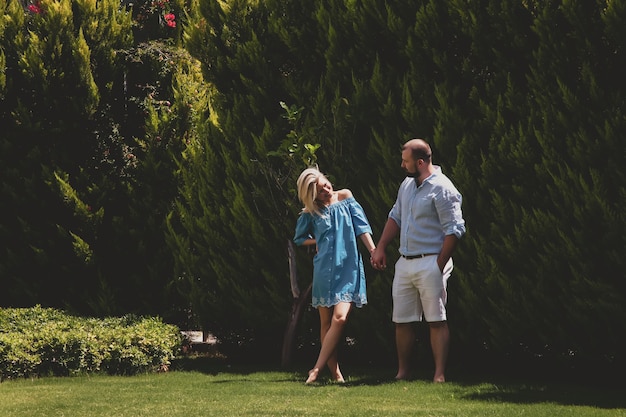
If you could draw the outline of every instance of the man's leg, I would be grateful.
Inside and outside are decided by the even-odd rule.
[[[395,379],[400,380],[404,380],[410,378],[410,356],[412,352],[415,340],[415,331],[412,323],[396,323],[396,344],[398,360],[398,371]]]
[[[439,322],[435,322],[429,323],[431,347],[432,349],[435,366],[435,371],[433,381],[437,383],[441,382],[445,382],[445,371],[449,348],[449,330],[447,321],[441,321]]]

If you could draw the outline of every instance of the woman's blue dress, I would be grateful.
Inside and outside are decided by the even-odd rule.
[[[316,307],[321,306],[328,307],[333,306],[341,302],[351,302],[358,307],[367,304],[366,285],[363,261],[357,245],[357,237],[364,233],[373,233],[362,207],[353,196],[332,204],[321,210],[322,216],[314,215],[307,212],[302,212],[298,219],[295,232],[294,243],[300,246],[306,239],[313,238],[317,241],[317,252],[313,260],[312,306]]]

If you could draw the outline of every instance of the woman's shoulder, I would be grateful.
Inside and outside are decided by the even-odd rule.
[[[342,190],[338,190],[337,193],[338,201],[340,201],[348,199],[353,197],[351,190],[347,189],[340,189]]]

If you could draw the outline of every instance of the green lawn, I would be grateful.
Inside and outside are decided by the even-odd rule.
[[[0,384],[0,417],[67,416],[133,416],[382,416],[515,416],[544,417],[626,416],[626,401],[623,388],[585,386],[580,384],[528,382],[506,382],[472,379],[434,384],[423,378],[408,382],[396,382],[390,379],[392,370],[343,370],[348,376],[347,384],[340,385],[325,381],[313,386],[304,385],[305,369],[295,372],[230,366],[197,358],[195,366],[187,365],[166,373],[127,377],[109,376],[52,377],[5,381]]]

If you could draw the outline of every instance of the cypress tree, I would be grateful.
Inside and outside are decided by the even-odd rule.
[[[277,104],[282,101],[301,110],[301,125],[296,128],[304,143],[321,146],[317,153],[320,166],[338,187],[350,187],[359,195],[359,184],[350,173],[369,146],[368,125],[358,123],[367,117],[367,93],[364,87],[369,70],[350,64],[365,51],[373,62],[375,54],[364,45],[350,47],[347,54],[344,47],[358,39],[351,25],[356,15],[354,5],[341,2],[312,2],[291,1],[242,6],[247,2],[234,2],[224,9],[216,2],[202,2],[196,27],[209,29],[189,32],[187,46],[204,64],[208,79],[217,89],[212,102],[220,134],[206,138],[200,151],[215,158],[215,162],[205,162],[203,170],[210,171],[220,186],[198,191],[199,183],[190,178],[201,201],[228,201],[231,205],[212,215],[203,210],[179,216],[190,222],[192,217],[203,218],[203,233],[198,224],[185,228],[192,240],[180,239],[181,244],[191,244],[189,251],[205,257],[208,267],[186,272],[189,279],[203,282],[206,293],[214,294],[204,316],[211,319],[204,324],[213,331],[252,334],[258,339],[263,334],[270,336],[274,344],[281,339],[290,305],[286,249],[277,256],[277,248],[292,237],[299,206],[295,198],[295,178],[304,165],[287,171],[280,159],[270,157],[290,133]],[[300,276],[310,277],[310,259],[301,251]],[[280,173],[281,183],[268,182],[268,172]],[[272,304],[258,305],[257,299],[272,299]],[[208,234],[207,227],[216,243],[204,243]],[[360,93],[353,101],[351,95],[356,85]],[[242,312],[238,317],[231,314],[233,306]],[[218,173],[214,164],[223,164],[223,173]],[[241,288],[233,283],[233,275],[242,283]],[[373,174],[364,170],[363,177]]]
[[[101,97],[91,69],[91,51],[82,26],[92,26],[94,15],[74,19],[71,1],[41,1],[24,8],[20,2],[10,1],[3,11],[8,18],[2,34],[2,43],[6,61],[6,92],[0,112],[0,119],[6,130],[3,140],[3,182],[3,212],[8,213],[0,238],[5,249],[0,276],[6,285],[2,302],[11,305],[27,305],[38,302],[61,307],[82,295],[91,257],[88,243],[94,234],[89,224],[79,225],[86,219],[84,209],[91,206],[87,204],[75,205],[75,193],[66,192],[67,176],[75,176],[79,184],[84,173],[80,161],[89,160],[95,143],[89,139]],[[115,15],[113,20],[119,24],[130,23],[123,15]],[[81,207],[74,215],[71,210]]]
[[[585,361],[617,365],[623,345],[612,336],[621,332],[623,320],[623,284],[613,271],[622,269],[617,253],[624,243],[620,228],[625,223],[619,207],[624,196],[613,192],[624,181],[620,169],[607,171],[605,166],[616,166],[623,162],[623,147],[615,141],[615,132],[623,128],[618,109],[623,106],[622,84],[623,58],[614,52],[620,45],[620,36],[607,24],[621,12],[613,7],[604,10],[600,5],[559,3],[532,6],[519,12],[508,27],[515,27],[513,21],[521,25],[507,44],[520,48],[515,66],[507,65],[509,59],[497,60],[506,88],[490,88],[481,94],[481,111],[486,133],[490,130],[488,147],[466,137],[461,145],[466,157],[480,152],[481,165],[463,162],[463,170],[476,179],[475,184],[463,183],[469,189],[484,193],[477,203],[469,205],[472,235],[466,256],[473,252],[477,269],[463,274],[465,291],[472,296],[462,305],[480,319],[477,329],[491,351],[506,352],[520,358],[543,357],[542,367],[549,363],[580,363]],[[501,45],[498,51],[508,51]]]
[[[185,251],[177,260],[179,274],[182,278],[181,286],[191,300],[194,313],[205,329],[214,333],[222,341],[224,350],[230,353],[237,346],[261,348],[278,353],[289,304],[289,291],[286,256],[277,256],[277,252],[286,254],[285,239],[287,235],[284,220],[290,209],[267,181],[262,169],[269,152],[275,149],[266,141],[275,134],[268,121],[280,119],[280,86],[273,77],[279,64],[273,57],[272,40],[267,31],[267,10],[261,5],[254,7],[243,1],[230,2],[228,6],[212,1],[199,3],[196,16],[192,16],[186,47],[203,62],[207,80],[216,90],[211,96],[212,118],[186,152],[181,171],[183,181],[182,198],[175,217],[170,222],[173,231],[172,242]]]
[[[621,269],[618,252],[625,242],[622,230],[624,223],[623,210],[618,209],[625,199],[612,191],[623,183],[624,175],[605,168],[604,161],[610,166],[620,166],[624,161],[623,145],[616,140],[614,132],[624,129],[623,117],[618,116],[624,103],[623,95],[614,93],[622,84],[623,59],[613,59],[615,49],[605,36],[602,6],[564,2],[559,8],[546,6],[537,17],[533,27],[540,41],[531,68],[529,99],[536,113],[530,115],[536,138],[541,148],[540,158],[534,166],[535,177],[541,180],[533,195],[533,212],[524,212],[521,222],[523,234],[532,235],[541,230],[541,241],[530,239],[536,255],[520,269],[531,279],[532,296],[546,308],[548,316],[566,313],[556,326],[537,319],[534,330],[540,344],[556,355],[570,354],[584,358],[615,357],[624,345],[611,335],[620,334],[624,321],[624,286],[620,279],[615,279],[614,271]],[[582,326],[587,329],[585,337],[574,337]]]
[[[0,278],[3,282],[2,305],[26,306],[38,303],[91,314],[162,314],[173,320],[184,320],[184,308],[171,290],[172,258],[165,242],[164,223],[176,190],[172,153],[180,153],[188,127],[188,89],[198,84],[184,81],[197,76],[197,65],[174,46],[180,33],[180,26],[168,26],[170,41],[141,44],[133,48],[133,12],[116,1],[44,1],[24,7],[18,2],[9,2],[6,11],[11,17],[1,36],[7,64],[6,100],[1,103],[0,119],[8,132],[2,139],[3,185],[2,211],[8,214],[0,229],[0,238],[5,249],[0,264]],[[165,3],[180,17],[182,2]]]

